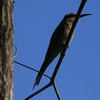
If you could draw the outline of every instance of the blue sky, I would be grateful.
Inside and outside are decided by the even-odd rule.
[[[75,30],[75,36],[68,50],[67,51],[57,75],[56,80],[57,87],[61,96],[62,100],[100,100],[100,46],[100,35],[99,31],[100,27],[99,22],[100,24],[100,19],[99,21],[100,15],[99,11],[100,9],[100,0],[87,0],[87,2],[84,8],[82,13],[91,13],[94,15],[86,17],[85,17],[79,21]],[[63,19],[64,15],[71,12],[76,13],[81,1],[81,0],[49,0],[15,0],[14,9],[14,44],[18,49],[18,53],[15,59],[16,60],[38,70],[39,70],[44,59],[45,55],[50,39],[51,36],[53,32],[62,19]],[[14,100],[23,100],[32,93],[49,82],[48,78],[43,77],[39,86],[35,88],[35,90],[33,91],[32,89],[37,73],[21,66],[16,64],[14,64]],[[54,92],[53,87],[49,87],[48,89],[39,94],[30,100],[57,100],[57,98]],[[51,76],[52,73],[57,61],[59,56],[58,56],[45,72],[47,74]]]

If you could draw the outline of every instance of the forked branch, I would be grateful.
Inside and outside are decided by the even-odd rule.
[[[49,87],[53,85],[53,87],[57,96],[58,100],[62,100],[60,98],[60,96],[56,87],[56,85],[54,81],[60,66],[63,59],[66,51],[67,50],[66,46],[67,48],[72,35],[77,23],[81,13],[87,0],[82,0],[82,1],[79,8],[77,12],[77,14],[74,21],[71,29],[69,34],[65,45],[64,44],[64,48],[61,54],[58,62],[56,66],[53,74],[51,78],[50,77],[46,75],[44,75],[50,79],[50,82],[46,85],[40,89],[33,93],[24,100],[29,100],[30,99],[36,95],[43,91]],[[30,68],[29,69],[39,72],[37,70]],[[27,69],[28,67],[24,65]],[[15,63],[17,62],[15,61],[14,61]]]

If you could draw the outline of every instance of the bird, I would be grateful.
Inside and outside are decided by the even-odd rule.
[[[73,24],[74,20],[76,16],[76,14],[72,13],[68,13],[70,14],[66,14],[60,23],[54,31],[51,37],[49,45],[47,51],[44,61],[39,71],[37,76],[33,87],[34,87],[34,86],[39,84],[42,77],[42,76],[49,65],[57,56],[59,54],[63,51],[63,48],[65,44],[70,31]],[[90,14],[81,14],[79,19],[85,16],[92,15]],[[69,42],[68,47],[65,48],[68,48],[74,36],[74,34],[73,34]]]

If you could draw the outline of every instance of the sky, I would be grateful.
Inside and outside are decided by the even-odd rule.
[[[55,80],[61,99],[62,100],[100,100],[100,46],[100,32],[99,34],[100,24],[99,26],[100,20],[99,21],[100,15],[100,0],[87,0],[86,4],[82,12],[83,13],[90,13],[94,15],[86,17],[85,17],[80,20],[77,24],[75,31],[75,36],[68,50],[67,51],[62,63],[58,72]],[[39,70],[41,66],[43,61],[49,44],[50,38],[53,32],[62,19],[63,19],[64,15],[71,12],[76,13],[78,9],[81,2],[81,0],[15,0],[13,17],[14,15],[14,46],[18,48],[18,52],[14,60],[24,64],[33,68]],[[38,87],[37,85],[34,90],[32,89],[37,73],[29,69],[25,68],[24,67],[14,63],[14,100],[23,100],[34,92],[42,87],[50,81],[45,77],[43,77]],[[53,87],[49,87],[49,88],[32,98],[29,100],[57,100]],[[58,56],[49,66],[45,73],[50,76],[52,75],[54,69],[57,62],[59,58],[59,54]]]

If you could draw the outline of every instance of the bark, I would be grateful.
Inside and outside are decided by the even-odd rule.
[[[13,10],[13,0],[0,0],[0,100],[13,100],[13,18],[12,14]]]

